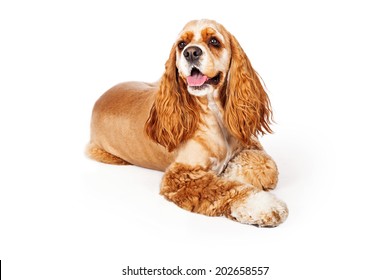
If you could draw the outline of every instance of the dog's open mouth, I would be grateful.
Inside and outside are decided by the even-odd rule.
[[[191,75],[187,77],[187,81],[188,85],[196,89],[201,89],[205,87],[207,85],[216,85],[219,83],[220,79],[220,73],[219,73],[215,76],[211,78],[210,78],[202,73],[195,66],[191,71]]]

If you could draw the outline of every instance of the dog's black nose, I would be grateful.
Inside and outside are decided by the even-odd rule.
[[[195,62],[199,59],[202,54],[202,50],[198,47],[194,46],[190,47],[188,47],[184,52],[183,54],[186,60],[190,62]]]

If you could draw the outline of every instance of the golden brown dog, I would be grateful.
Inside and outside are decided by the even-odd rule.
[[[286,205],[267,190],[274,189],[277,182],[278,171],[275,163],[262,147],[257,138],[257,133],[272,132],[269,126],[272,115],[270,103],[259,77],[236,39],[222,25],[210,20],[190,21],[180,33],[171,50],[164,75],[158,83],[129,82],[120,84],[107,91],[96,103],[93,110],[91,126],[91,139],[87,152],[91,158],[102,162],[114,164],[132,164],[165,172],[161,185],[161,194],[184,209],[211,216],[224,216],[242,223],[264,226],[277,226],[287,218],[288,212]]]

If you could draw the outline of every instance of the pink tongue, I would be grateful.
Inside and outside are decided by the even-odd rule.
[[[208,77],[204,75],[199,74],[195,74],[197,75],[189,76],[187,77],[187,81],[190,87],[191,86],[202,86],[208,79]]]

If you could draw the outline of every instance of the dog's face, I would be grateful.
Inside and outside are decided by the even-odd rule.
[[[208,94],[221,87],[228,73],[231,57],[230,39],[227,32],[222,26],[215,22],[210,20],[202,20],[198,21],[192,21],[187,24],[179,35],[176,45],[176,66],[180,76],[184,81],[190,94],[197,96],[203,96]]]

